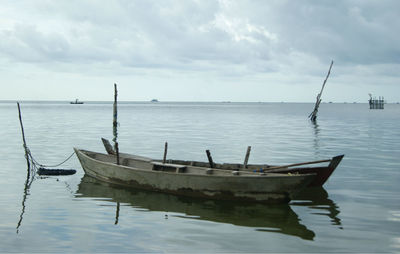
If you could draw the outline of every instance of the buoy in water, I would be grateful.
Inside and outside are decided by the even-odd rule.
[[[40,175],[72,175],[76,173],[76,170],[72,169],[48,169],[41,167],[36,172]]]

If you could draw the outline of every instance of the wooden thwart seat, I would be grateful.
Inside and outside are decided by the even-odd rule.
[[[158,162],[153,161],[151,163],[153,166],[152,170],[167,171],[172,172],[181,173],[185,172],[186,168],[186,166],[184,165],[175,164]]]

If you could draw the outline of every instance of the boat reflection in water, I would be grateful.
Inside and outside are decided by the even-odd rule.
[[[328,192],[322,187],[311,187],[313,188],[308,188],[302,191],[296,198],[296,200],[292,200],[289,205],[296,206],[302,206],[307,207],[315,211],[312,214],[319,215],[329,216],[332,225],[335,225],[342,229],[342,225],[341,220],[338,216],[340,211],[338,206],[333,200],[329,199]]]
[[[179,213],[178,217],[185,219],[193,219],[204,220],[241,226],[251,227],[258,231],[262,231],[278,233],[295,236],[308,240],[313,240],[316,234],[300,223],[299,217],[291,208],[288,204],[270,205],[251,203],[245,203],[228,201],[208,200],[196,198],[192,198],[142,190],[127,188],[103,182],[89,176],[85,175],[81,180],[75,197],[103,198],[107,201],[116,203],[116,215],[115,222],[117,225],[120,216],[119,203],[128,204],[135,208],[146,209],[152,211],[159,211]]]

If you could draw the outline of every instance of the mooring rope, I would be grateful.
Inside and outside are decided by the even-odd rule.
[[[58,164],[54,165],[45,165],[38,162],[32,155],[29,149],[27,148],[26,148],[32,163],[33,164],[37,167],[39,166],[39,168],[41,167],[45,168],[52,167],[57,167],[63,164],[69,160],[74,154],[74,152],[66,159],[62,162]]]
[[[32,182],[35,177],[36,172],[40,175],[67,175],[74,174],[77,170],[69,169],[66,170],[62,169],[49,170],[45,168],[47,167],[57,167],[63,164],[67,161],[72,157],[74,153],[73,153],[66,159],[62,162],[58,164],[54,165],[45,165],[38,162],[32,155],[26,143],[23,126],[20,107],[19,102],[17,102],[18,112],[21,129],[22,133],[23,145],[25,152],[25,156],[27,163],[28,170],[28,174],[27,181],[29,181],[32,173],[32,177],[30,181]]]

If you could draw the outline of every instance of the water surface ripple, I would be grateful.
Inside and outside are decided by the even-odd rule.
[[[77,158],[73,157],[62,167],[78,169],[77,174],[70,176],[36,177],[30,186],[26,185],[27,172],[23,149],[16,104],[3,101],[0,105],[0,134],[2,141],[0,163],[0,212],[0,251],[6,252],[233,252],[400,252],[400,169],[400,104],[386,104],[384,110],[369,110],[367,104],[321,104],[317,123],[313,124],[307,118],[314,105],[303,103],[121,103],[119,107],[119,141],[121,151],[159,158],[163,156],[164,142],[168,141],[168,158],[207,161],[205,151],[209,148],[215,161],[242,163],[248,145],[252,146],[249,163],[281,164],[323,159],[345,153],[345,158],[323,188],[308,189],[288,204],[268,205],[204,200],[124,188],[104,183],[84,175]],[[112,105],[108,103],[90,103],[75,105],[59,102],[22,102],[21,107],[28,145],[37,160],[45,164],[57,164],[72,153],[72,146],[102,152],[100,137],[112,139]]]

